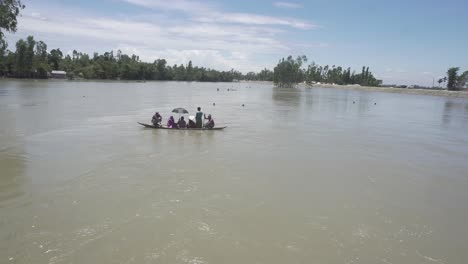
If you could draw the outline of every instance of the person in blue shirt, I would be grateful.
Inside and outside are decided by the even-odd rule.
[[[201,107],[199,107],[197,108],[198,112],[197,112],[195,117],[196,121],[196,127],[198,128],[202,128],[203,126],[203,119],[204,115],[202,111],[201,113]]]

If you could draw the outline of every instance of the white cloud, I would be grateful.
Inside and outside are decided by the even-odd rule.
[[[41,15],[40,13],[36,12],[32,12],[31,15],[31,17],[37,18],[43,20],[47,19],[46,18],[42,16]]]
[[[225,12],[216,6],[194,1],[178,0],[173,0],[169,2],[157,0],[122,0],[128,3],[161,11],[177,11],[186,13],[195,21],[210,23],[228,23],[250,25],[273,25],[286,26],[301,29],[310,29],[318,27],[315,24],[305,21],[292,18],[277,17],[248,13],[241,13]],[[277,2],[279,3],[289,5],[290,8],[294,3]]]
[[[289,44],[297,48],[304,48],[308,49],[313,48],[325,48],[330,47],[330,44],[326,43],[294,43]]]
[[[217,5],[185,0],[173,0],[169,2],[156,0],[119,0],[134,5],[144,7],[143,13],[121,14],[101,16],[87,10],[67,8],[58,6],[46,7],[29,5],[29,13],[25,13],[19,18],[18,33],[9,37],[10,47],[14,47],[14,40],[33,34],[36,39],[45,41],[50,49],[59,47],[65,52],[74,50],[89,53],[121,49],[125,53],[138,55],[142,60],[151,62],[158,58],[165,58],[169,64],[186,64],[191,59],[195,65],[223,70],[236,69],[244,72],[260,70],[266,67],[271,68],[278,58],[295,53],[300,48],[300,44],[288,38],[283,38],[284,33],[290,34],[291,29],[304,30],[316,27],[311,22],[295,19],[247,13],[224,12]],[[326,46],[326,44],[310,45],[310,48],[320,48]]]
[[[300,4],[295,3],[291,2],[275,2],[272,4],[276,7],[281,8],[291,8],[295,9],[297,8],[301,8],[304,7]]]
[[[388,73],[406,73],[407,71],[403,69],[399,68],[394,69],[392,68],[387,68],[385,71]]]
[[[194,65],[220,70],[243,69],[248,69],[254,71],[258,71],[262,69],[262,67],[251,62],[253,61],[252,54],[241,52],[228,52],[225,54],[219,50],[197,49],[189,49],[185,50],[173,49],[166,49],[156,50],[145,47],[130,47],[123,45],[116,48],[119,49],[124,53],[133,54],[139,54],[140,57],[149,58],[169,58],[167,62],[171,65],[176,64],[182,64],[186,65],[190,59]]]
[[[195,20],[203,22],[214,23],[231,23],[235,24],[256,25],[273,25],[286,26],[295,28],[300,29],[310,29],[318,27],[317,25],[311,23],[306,21],[288,18],[275,17],[262,15],[253,14],[245,13],[221,13],[219,14],[211,14],[194,18]]]
[[[84,18],[70,19],[69,16],[65,17],[54,17],[50,19],[43,20],[32,17],[25,16],[20,19],[20,29],[32,33],[44,33],[53,34],[59,37],[83,37],[101,40],[111,42],[131,44],[140,46],[143,45],[157,49],[164,49],[168,47],[184,49],[198,49],[201,47],[208,49],[226,50],[228,51],[251,50],[257,52],[264,52],[285,51],[289,49],[278,40],[274,38],[278,31],[269,29],[252,27],[246,28],[233,25],[201,24],[184,24],[173,26],[158,25],[151,23],[128,19],[126,20],[119,20],[107,18]]]
[[[186,64],[190,59],[196,65],[225,70],[234,69],[244,71],[258,70],[266,66],[254,58],[259,54],[286,54],[291,49],[277,38],[283,31],[275,28],[213,23],[193,23],[189,21],[181,21],[177,24],[169,24],[142,21],[137,18],[118,19],[102,17],[85,17],[65,12],[59,15],[55,14],[48,15],[25,15],[19,18],[19,29],[15,37],[24,37],[30,34],[35,36],[39,40],[44,40],[50,48],[61,48],[65,51],[74,49],[89,53],[121,49],[125,53],[133,53],[139,56],[142,60],[150,62],[158,58],[165,58],[171,64]],[[10,43],[10,47],[14,47],[14,43]]]
[[[215,6],[208,5],[208,4],[197,1],[177,0],[166,1],[162,0],[122,0],[128,3],[145,7],[150,8],[169,11],[180,11],[188,13],[200,13],[215,12]]]

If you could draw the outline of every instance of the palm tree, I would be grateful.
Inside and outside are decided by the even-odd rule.
[[[441,87],[441,83],[444,82],[443,78],[441,78],[438,80],[439,86],[440,87]]]

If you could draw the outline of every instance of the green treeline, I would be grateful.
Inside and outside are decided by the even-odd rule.
[[[305,82],[311,84],[316,82],[342,84],[358,84],[368,86],[378,86],[381,82],[374,77],[367,67],[363,67],[361,73],[357,74],[349,68],[322,66],[311,63],[306,69],[302,66],[308,61],[304,55],[294,59],[290,56],[286,59],[281,59],[273,71],[265,69],[257,73],[251,72],[244,75],[237,71],[219,71],[202,67],[193,66],[191,61],[186,65],[168,65],[166,59],[158,59],[151,63],[141,61],[138,56],[122,54],[120,50],[115,53],[112,51],[101,54],[95,53],[91,56],[74,50],[72,54],[64,55],[60,49],[48,50],[47,44],[42,41],[36,41],[32,35],[24,39],[17,40],[15,52],[3,49],[0,53],[0,76],[19,78],[48,78],[52,70],[62,70],[67,72],[67,77],[71,79],[142,80],[164,80],[187,81],[216,82],[230,82],[234,80],[265,81],[272,81],[279,86],[292,86],[296,84]]]
[[[266,68],[264,69],[258,73],[253,72],[249,72],[241,77],[243,80],[252,81],[273,81],[274,77],[274,72]]]
[[[167,61],[163,59],[158,59],[151,63],[143,62],[135,55],[130,56],[117,51],[115,55],[113,51],[102,54],[94,53],[92,57],[85,53],[73,51],[72,55],[64,55],[60,49],[53,49],[48,52],[46,43],[42,41],[37,41],[30,35],[26,40],[20,39],[16,44],[16,51],[14,52],[7,50],[0,53],[0,76],[5,76],[19,78],[48,78],[48,74],[53,70],[62,70],[67,72],[67,77],[72,78],[122,80],[174,80],[178,81],[227,82],[242,78],[242,74],[237,71],[219,71],[202,67],[193,66],[191,61],[186,65],[167,65]]]
[[[320,66],[313,62],[306,67],[302,67],[307,61],[307,56],[300,56],[295,59],[291,56],[281,59],[273,70],[264,69],[258,73],[250,72],[244,75],[237,71],[220,71],[193,66],[191,61],[186,65],[167,65],[167,61],[163,59],[158,59],[151,63],[141,62],[138,56],[122,54],[119,49],[115,55],[113,51],[102,54],[94,53],[92,57],[84,53],[73,51],[72,56],[63,54],[60,49],[47,50],[47,45],[42,41],[36,41],[31,35],[25,40],[21,39],[17,42],[15,52],[8,50],[4,32],[16,32],[17,26],[17,17],[24,6],[20,0],[0,0],[0,77],[33,78],[47,78],[52,70],[66,70],[68,78],[140,80],[160,80],[228,82],[236,80],[263,81],[272,81],[278,86],[290,87],[300,83],[312,84],[316,83],[357,84],[364,86],[379,86],[383,82],[375,78],[369,68],[364,66],[360,73],[338,66]],[[468,86],[468,70],[458,75],[459,67],[453,67],[448,70],[447,76],[438,80],[439,86],[443,83],[447,83],[448,90],[458,90]]]
[[[447,73],[447,77],[445,77],[438,80],[439,84],[442,82],[447,82],[447,89],[450,90],[460,90],[468,85],[468,71],[463,72],[460,76],[458,73],[460,69],[458,68],[460,67],[453,67],[448,69]]]
[[[349,68],[346,69],[340,66],[322,66],[318,65],[313,62],[306,68],[302,67],[307,61],[307,56],[298,56],[295,60],[291,55],[285,59],[284,58],[279,61],[273,72],[273,81],[277,86],[286,87],[293,86],[298,83],[304,83],[311,84],[319,82],[322,83],[332,83],[341,85],[346,84],[358,84],[364,86],[379,86],[382,82],[381,80],[377,80],[369,70],[369,67],[363,67],[361,73],[357,74]]]
[[[94,53],[92,57],[85,53],[75,51],[70,55],[64,55],[60,49],[53,49],[48,51],[46,43],[42,41],[37,41],[30,35],[26,40],[21,39],[17,41],[14,52],[9,50],[0,48],[0,76],[19,78],[48,78],[52,70],[62,70],[66,72],[68,78],[123,80],[164,80],[187,81],[216,82],[230,82],[236,80],[261,81],[272,81],[279,87],[291,87],[299,83],[313,84],[318,83],[332,83],[341,85],[352,84],[358,84],[364,86],[379,86],[382,82],[376,79],[367,67],[362,67],[361,72],[357,73],[349,68],[344,68],[340,66],[320,66],[313,62],[305,67],[307,56],[300,56],[295,59],[291,56],[280,60],[273,71],[266,68],[257,73],[251,72],[244,75],[236,70],[220,71],[194,66],[191,61],[186,65],[167,65],[167,61],[163,59],[158,59],[151,63],[143,62],[135,55],[130,56],[117,51],[115,55],[113,51],[102,54]],[[468,85],[468,70],[459,75],[459,68],[455,67],[448,70],[447,77],[439,79],[439,84],[446,81],[448,90],[459,90]]]

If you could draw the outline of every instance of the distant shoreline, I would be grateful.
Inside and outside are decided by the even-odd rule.
[[[468,91],[467,89],[460,91],[452,91],[436,89],[407,88],[385,87],[368,86],[352,85],[313,84],[312,85],[304,84],[298,84],[299,86],[309,88],[330,88],[341,89],[356,90],[374,92],[398,93],[405,94],[423,95],[448,97],[457,98],[468,98]],[[272,81],[240,81],[244,83],[250,82],[253,83],[271,84],[273,85]]]
[[[170,80],[138,80],[116,79],[93,79],[77,78],[73,79],[63,78],[24,78],[4,77],[0,77],[0,80],[4,80],[27,81],[56,81],[79,82],[127,82],[134,83],[157,82],[176,82],[199,83],[239,83],[235,81],[192,81]]]
[[[306,85],[306,87],[311,88],[315,87],[320,88],[327,88],[346,89],[376,92],[398,93],[405,94],[425,95],[436,96],[440,96],[458,98],[468,98],[468,91],[466,90],[458,91],[438,90],[410,88],[405,88],[383,87],[371,87],[355,85],[342,85],[322,84],[318,85],[317,83],[312,85]]]
[[[343,85],[321,84],[314,84],[310,85],[304,84],[297,84],[300,86],[307,88],[324,88],[356,90],[374,92],[398,93],[405,94],[424,95],[435,96],[439,96],[455,98],[468,98],[468,90],[457,91],[439,90],[411,88],[380,87],[375,87],[355,85]],[[75,80],[61,79],[31,79],[27,78],[23,79],[19,78],[4,77],[0,77],[0,80],[8,80],[51,81],[65,81],[78,82],[82,81],[113,82],[129,82],[133,83],[152,82],[183,82],[185,81],[164,80],[166,81],[158,80],[149,80],[145,81],[139,80],[120,80],[98,79],[79,79]],[[257,81],[239,80],[241,81],[227,82],[223,83],[250,83],[269,84],[274,85],[273,81]],[[222,83],[220,82],[207,82],[193,81],[191,82],[206,83]]]

